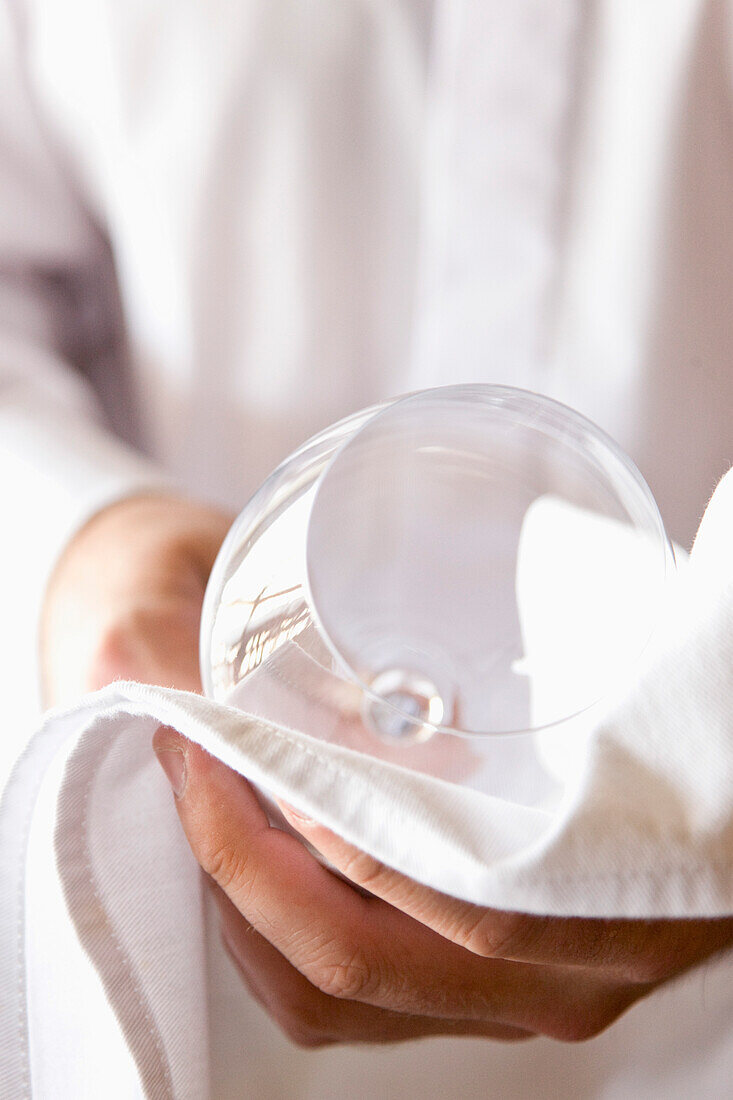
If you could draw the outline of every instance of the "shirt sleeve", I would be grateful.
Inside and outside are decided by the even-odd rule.
[[[107,427],[95,389],[78,365],[83,361],[99,376],[114,369],[104,334],[113,323],[104,313],[114,296],[96,293],[108,277],[114,280],[108,246],[66,171],[44,122],[38,117],[24,72],[22,30],[14,19],[15,6],[0,0],[0,486],[2,505],[0,528],[0,604],[3,620],[0,642],[0,681],[12,695],[37,693],[37,623],[47,579],[67,541],[96,511],[122,497],[167,484],[163,473],[120,439]]]

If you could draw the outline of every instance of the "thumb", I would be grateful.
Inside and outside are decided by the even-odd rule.
[[[168,727],[160,727],[153,738],[153,747],[174,791],[177,813],[195,858],[250,924],[324,992],[324,969],[330,977],[329,959],[333,958],[336,973],[339,958],[356,958],[366,934],[367,903],[363,897],[321,865],[296,837],[271,826],[248,781],[206,751]]]

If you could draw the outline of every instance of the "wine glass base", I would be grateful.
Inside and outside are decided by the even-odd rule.
[[[391,668],[378,673],[369,684],[372,695],[365,697],[362,709],[362,717],[366,726],[385,742],[392,744],[422,743],[430,739],[444,720],[446,713],[445,701],[432,681],[423,675],[405,669]]]

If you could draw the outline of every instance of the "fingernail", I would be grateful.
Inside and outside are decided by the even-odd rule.
[[[170,783],[175,796],[180,799],[184,794],[187,780],[186,761],[182,750],[175,748],[156,748],[155,752],[158,760]]]

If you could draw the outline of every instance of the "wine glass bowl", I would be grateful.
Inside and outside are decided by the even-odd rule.
[[[486,790],[537,801],[539,786],[527,778],[542,771],[534,740],[517,736],[563,726],[608,700],[631,676],[656,626],[674,558],[654,499],[638,471],[612,440],[577,412],[537,394],[501,386],[467,385],[420,391],[350,417],[315,437],[282,464],[245,506],[220,551],[207,591],[202,619],[201,652],[204,689],[211,697],[384,759]]]

